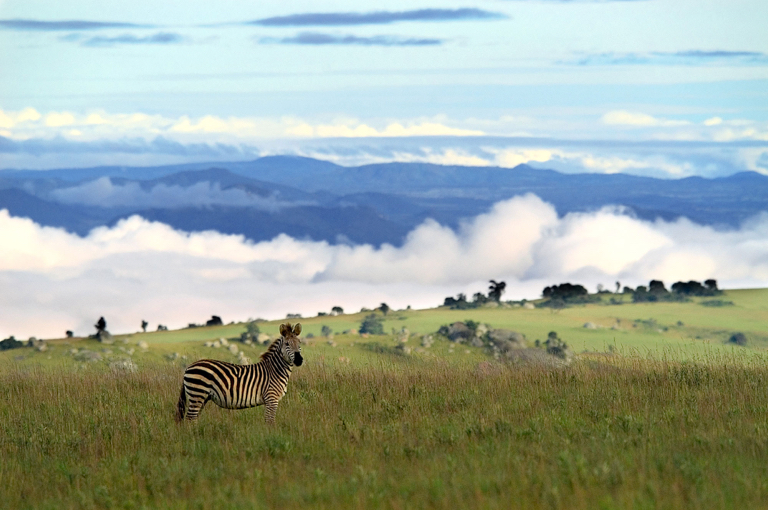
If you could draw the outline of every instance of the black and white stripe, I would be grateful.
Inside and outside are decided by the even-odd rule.
[[[240,409],[265,405],[265,421],[273,424],[279,400],[286,394],[288,380],[293,366],[299,366],[303,363],[299,335],[301,331],[301,325],[281,324],[280,329],[281,337],[272,343],[256,364],[242,366],[221,361],[204,359],[191,364],[185,371],[176,417],[177,422],[181,422],[184,418],[191,421],[196,419],[207,402],[212,401],[219,406],[228,409]]]

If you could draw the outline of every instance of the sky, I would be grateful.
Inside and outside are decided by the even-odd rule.
[[[768,42],[764,27],[768,5],[760,0],[714,1],[682,0],[493,0],[469,2],[450,0],[369,2],[179,1],[162,0],[126,2],[2,0],[0,4],[0,69],[0,168],[45,168],[107,164],[144,165],[187,161],[245,159],[276,153],[302,154],[350,165],[375,161],[428,161],[475,165],[513,166],[528,162],[572,172],[623,172],[667,178],[726,175],[745,170],[768,173]],[[514,158],[495,157],[511,150]]]
[[[43,1],[0,0],[0,168],[34,169],[246,160],[273,154],[298,154],[351,165],[394,160],[512,168],[522,163],[567,172],[627,173],[671,179],[693,176],[718,177],[748,170],[768,174],[768,4],[762,0],[448,0],[293,2],[227,0]],[[142,319],[178,327],[218,314],[228,321],[297,313],[311,315],[337,305],[353,310],[387,301],[394,308],[434,306],[445,296],[486,290],[488,278],[508,279],[508,298],[536,298],[544,286],[570,279],[611,288],[616,279],[636,286],[656,277],[668,280],[717,278],[728,287],[768,285],[768,220],[762,214],[734,231],[720,231],[687,222],[643,222],[616,208],[557,218],[552,207],[534,196],[512,198],[455,232],[429,220],[412,232],[403,247],[330,245],[283,236],[261,244],[215,232],[185,233],[135,217],[80,237],[0,213],[0,283],[18,291],[0,296],[0,334],[55,336],[70,328],[83,335],[102,314],[117,332],[135,330]],[[485,256],[499,237],[517,239],[492,261]],[[65,190],[59,200],[74,202],[85,199]],[[161,189],[151,200],[180,200]],[[249,201],[214,189],[220,200]]]

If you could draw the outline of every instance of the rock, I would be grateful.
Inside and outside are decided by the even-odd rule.
[[[328,340],[327,343],[328,345],[332,347],[336,347],[337,345],[337,343],[336,342],[332,340]]]
[[[527,303],[523,304],[523,308],[526,309],[531,310],[535,309],[535,305],[533,303],[529,303],[525,302]]]
[[[256,339],[257,340],[259,344],[260,343],[264,345],[268,344],[270,342],[271,338],[268,334],[264,333],[259,333]]]
[[[209,341],[207,341],[204,343],[204,347],[213,347],[213,342]]]
[[[598,326],[595,324],[591,322],[586,322],[583,326],[583,328],[590,329],[598,329]]]
[[[541,366],[551,368],[555,368],[567,366],[571,361],[572,358],[561,358],[557,356],[549,354],[545,351],[541,349],[531,348],[526,348],[509,351],[500,357],[514,363]]]
[[[147,342],[143,341],[139,341],[137,344],[137,345],[141,350],[145,351],[147,350],[149,346]]]
[[[445,336],[450,340],[454,342],[462,343],[469,340],[474,336],[474,332],[463,322],[455,322],[449,326],[445,332]]]
[[[101,330],[96,333],[95,338],[100,342],[106,344],[112,344],[114,341],[113,336],[106,330]]]
[[[44,352],[48,349],[47,345],[43,340],[39,340],[34,337],[30,337],[27,343],[27,346],[31,347],[39,352]]]
[[[406,355],[411,353],[411,348],[407,346],[403,343],[399,343],[395,348],[397,352],[402,354],[406,354]]]
[[[509,349],[520,349],[526,347],[525,337],[521,334],[512,330],[502,329],[493,329],[488,332],[489,341],[501,349],[501,346],[505,346]]]
[[[83,350],[79,351],[74,355],[74,359],[78,361],[94,362],[102,360],[101,354],[97,352],[87,350]]]
[[[228,348],[231,354],[237,354],[239,350],[237,346],[233,344],[230,344]]]
[[[129,360],[120,360],[114,361],[109,364],[110,369],[117,372],[136,372],[138,368],[136,364],[132,360],[128,359]]]
[[[223,346],[228,346],[229,344],[229,343],[225,338],[221,338],[217,341]]]
[[[475,331],[475,335],[478,336],[482,336],[486,334],[489,330],[488,326],[485,324],[480,324],[479,323]]]
[[[495,301],[490,301],[483,304],[484,309],[485,308],[497,308],[499,307],[499,303]]]
[[[476,336],[471,340],[470,345],[472,345],[474,347],[481,347],[483,346],[483,342],[481,338]]]

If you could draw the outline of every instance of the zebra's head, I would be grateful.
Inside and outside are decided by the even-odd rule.
[[[301,341],[299,337],[302,329],[301,324],[299,323],[292,327],[290,323],[285,323],[280,325],[280,332],[283,338],[281,353],[285,361],[290,365],[301,366],[303,362],[303,359],[301,353]]]

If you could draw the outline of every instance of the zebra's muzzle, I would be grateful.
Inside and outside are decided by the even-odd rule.
[[[295,353],[294,356],[294,365],[299,366],[301,366],[303,362],[303,359],[300,353]]]

